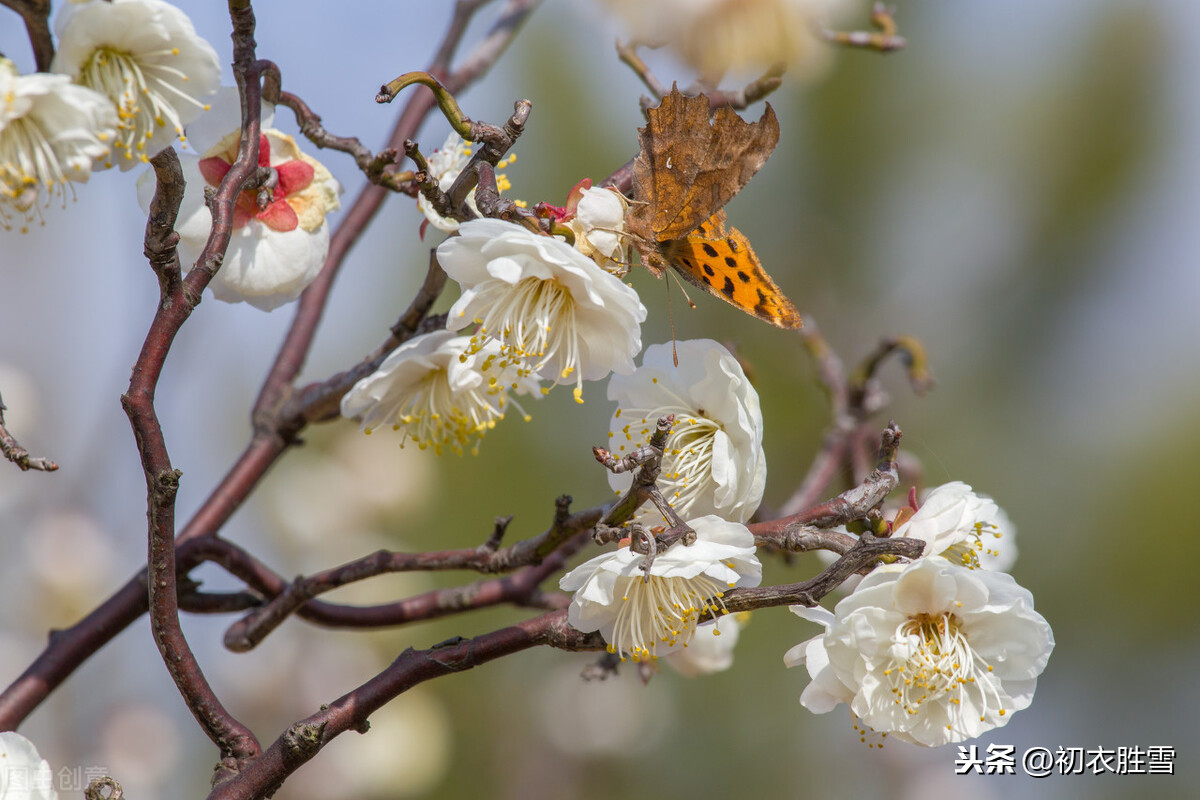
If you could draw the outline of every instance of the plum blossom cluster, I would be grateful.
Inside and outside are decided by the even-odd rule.
[[[476,408],[478,419],[469,414],[471,434],[482,435],[502,418],[509,390],[527,393],[544,381],[550,384],[574,384],[574,398],[582,403],[583,381],[601,379],[614,372],[632,372],[634,355],[641,349],[640,327],[647,314],[635,291],[561,238],[540,235],[514,223],[485,218],[469,220],[437,248],[438,260],[449,277],[457,281],[463,291],[448,313],[447,328],[453,332],[472,329],[455,340],[460,371],[449,392],[428,396],[411,370],[380,370],[357,384],[342,404],[343,415],[362,418],[365,429],[386,417],[410,433],[420,417],[429,420],[416,426],[430,436],[416,440],[435,447],[460,440],[465,427],[437,424],[452,419],[462,420],[463,409]],[[479,395],[468,396],[462,392],[468,384],[488,387],[493,393],[487,413],[480,412]],[[462,369],[475,371],[477,376],[466,382]],[[386,409],[377,405],[375,398],[389,397]]]
[[[56,19],[57,51],[49,72],[20,76],[11,62],[0,58],[0,224],[9,229],[16,220],[24,229],[56,198],[65,202],[73,183],[86,183],[90,172],[118,165],[124,170],[143,162],[184,135],[184,128],[207,108],[206,98],[218,88],[221,67],[214,49],[196,33],[188,17],[163,0],[90,0],[64,4]]]

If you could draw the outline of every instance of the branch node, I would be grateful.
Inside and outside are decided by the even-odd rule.
[[[481,547],[481,550],[489,552],[495,552],[499,547],[507,529],[513,518],[513,515],[495,516],[493,532]]]
[[[322,745],[322,737],[326,722],[316,723],[297,723],[288,728],[281,738],[284,762],[291,764],[308,761],[319,751]]]

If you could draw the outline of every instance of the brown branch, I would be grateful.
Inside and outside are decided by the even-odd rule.
[[[178,613],[175,550],[175,502],[181,472],[172,466],[154,404],[156,386],[172,340],[195,304],[187,301],[175,247],[179,237],[173,230],[183,196],[183,179],[177,156],[169,149],[152,160],[158,184],[146,230],[145,252],[160,282],[160,302],[145,343],[132,372],[129,389],[120,399],[133,429],[147,483],[148,551],[148,600],[152,632],[168,671],[197,722],[220,750],[224,768],[235,769],[237,764],[258,754],[261,749],[253,734],[224,708],[206,680],[181,630]],[[248,1],[241,5],[235,0],[229,4],[234,26],[235,74],[242,74],[244,86],[254,54],[253,34],[254,20]],[[213,204],[214,236],[210,236],[206,250],[220,239],[216,236],[219,205]],[[257,159],[257,130],[254,149],[247,150],[244,139],[238,156]],[[230,198],[227,213],[229,223],[221,253],[227,245],[232,216]],[[240,185],[222,183],[223,190]]]
[[[292,110],[303,135],[319,148],[335,150],[349,154],[369,181],[391,191],[413,195],[414,186],[412,173],[387,172],[386,167],[399,163],[400,157],[396,149],[386,148],[375,155],[355,137],[339,137],[328,132],[321,126],[321,117],[312,111],[305,102],[292,93],[284,91],[279,94],[278,103]]]
[[[482,582],[470,586],[439,590],[371,611],[376,622],[380,613],[398,611],[403,622],[425,619],[502,602],[520,602],[552,571],[558,568],[588,540],[587,535],[603,513],[601,508],[591,509],[575,515],[568,514],[570,497],[559,497],[553,524],[544,534],[503,549],[493,549],[486,544],[477,548],[428,553],[395,553],[383,550],[335,568],[297,579],[284,587],[263,585],[263,568],[255,563],[250,571],[243,569],[247,563],[243,558],[227,559],[230,546],[226,542],[215,560],[271,598],[266,603],[229,628],[225,637],[226,646],[237,652],[252,649],[289,616],[299,610],[317,596],[350,583],[389,573],[410,571],[472,570],[485,573],[497,573],[548,564],[545,569],[527,570],[518,580]]]
[[[812,579],[795,584],[730,590],[722,598],[726,611],[732,613],[776,606],[798,604],[815,607],[820,599],[844,583],[846,579],[886,557],[918,558],[926,545],[922,540],[903,537],[894,539],[877,537],[865,532],[838,560]]]
[[[849,382],[850,402],[857,406],[865,408],[869,406],[868,397],[870,390],[870,384],[882,363],[890,356],[894,355],[900,358],[906,369],[906,373],[911,387],[915,394],[922,396],[934,386],[935,382],[929,366],[927,355],[923,346],[919,340],[909,335],[883,339],[875,350],[866,357],[851,377]]]
[[[256,403],[256,431],[250,443],[177,538],[179,545],[214,534],[225,523],[306,423],[302,402],[283,404],[302,365],[324,308],[328,292],[343,259],[389,192],[375,185],[365,187],[333,236],[324,269],[302,297],[296,317]],[[76,625],[55,633],[39,657],[0,696],[0,730],[14,729],[82,663],[149,608],[143,574],[133,578]],[[510,0],[495,25],[458,69],[444,81],[457,92],[480,77],[504,51],[521,23],[536,6],[538,0]],[[397,147],[407,138],[412,138],[433,105],[427,96],[413,95],[393,130],[390,146]],[[198,299],[201,280],[197,277],[191,287],[191,294]],[[249,80],[245,90],[258,96],[257,83]],[[258,103],[242,111],[257,119]],[[206,246],[202,263],[216,250]],[[180,557],[179,570],[189,569],[187,560]],[[441,49],[453,52],[449,36]],[[453,28],[459,37],[466,27]],[[469,14],[471,4],[462,4]]]
[[[905,47],[907,43],[904,37],[898,35],[898,28],[893,15],[893,11],[885,2],[876,2],[872,9],[871,22],[878,32],[853,31],[847,32],[821,30],[822,37],[831,43],[843,46],[871,50],[881,53],[888,53]]]
[[[643,44],[637,41],[623,42],[619,40],[616,43],[616,48],[620,61],[630,67],[655,98],[662,99],[670,90],[657,77],[649,67],[640,57],[637,53],[637,48]]]
[[[803,526],[826,528],[863,518],[873,509],[879,505],[898,483],[896,456],[902,433],[893,421],[883,432],[879,458],[876,468],[864,482],[828,501],[790,515],[768,522],[753,523],[748,527],[756,536],[781,535]]]
[[[84,800],[120,800],[124,797],[122,785],[108,775],[91,780],[84,791]]]
[[[429,318],[428,313],[444,289],[447,277],[436,257],[436,249],[430,249],[430,260],[425,279],[409,306],[391,329],[391,335],[374,351],[351,369],[337,373],[323,381],[309,384],[293,392],[278,414],[283,420],[290,420],[297,431],[305,424],[325,421],[340,418],[340,399],[360,380],[372,374],[393,350],[418,333],[435,328],[444,328],[444,318],[440,315],[436,319],[436,325],[429,325],[436,318]]]
[[[829,399],[833,425],[797,490],[781,507],[781,514],[789,515],[813,505],[849,462],[854,479],[861,480],[871,469],[871,451],[879,442],[868,423],[871,417],[887,406],[888,397],[874,376],[889,356],[898,355],[905,363],[910,384],[917,395],[923,395],[934,383],[923,346],[913,337],[902,336],[882,340],[877,348],[862,361],[849,377],[842,363],[822,335],[816,322],[806,314],[800,334],[805,347],[816,366],[818,375]]]
[[[366,733],[372,713],[418,683],[480,666],[490,661],[541,645],[568,651],[601,651],[607,647],[599,633],[582,633],[567,624],[565,610],[558,610],[469,640],[456,637],[426,650],[406,650],[391,665],[374,678],[292,726],[241,772],[216,788],[209,796],[210,800],[237,800],[261,797],[277,789],[287,777],[339,735],[352,730]],[[812,605],[857,571],[884,556],[916,557],[925,544],[917,539],[878,539],[866,533],[848,553],[812,580],[787,586],[732,590],[722,598],[729,612],[797,603]]]
[[[0,451],[6,459],[13,463],[23,471],[34,470],[50,472],[56,471],[59,467],[54,461],[43,457],[32,457],[19,443],[6,428],[3,413],[7,408],[0,396]]]
[[[272,410],[283,406],[292,390],[291,384],[302,368],[325,308],[334,281],[346,256],[378,211],[389,192],[378,185],[372,184],[363,188],[332,235],[326,262],[319,275],[301,296],[296,315],[255,403],[253,414],[256,425],[267,435],[278,435],[290,440],[299,430],[283,422],[273,426]],[[449,91],[458,92],[472,83],[496,61],[511,41],[521,23],[536,6],[540,0],[509,0],[496,23],[467,59],[442,81]],[[412,139],[435,104],[430,94],[422,92],[412,94],[393,128],[387,147],[399,150],[406,139]],[[439,50],[452,52],[478,4],[460,3],[448,35]]]
[[[385,704],[420,682],[471,669],[493,660],[537,646],[551,646],[566,650],[600,650],[605,646],[599,634],[583,634],[567,625],[565,611],[557,611],[470,639],[454,639],[425,650],[405,650],[390,666],[366,683],[325,706],[318,712],[294,724],[239,774],[216,786],[208,800],[246,800],[267,796],[279,787],[287,777],[317,754],[322,748],[339,735],[348,731],[367,732],[370,716]]]
[[[55,50],[48,20],[51,8],[50,0],[0,0],[0,4],[9,7],[21,16],[25,24],[38,72],[49,72],[51,63],[55,54]]]

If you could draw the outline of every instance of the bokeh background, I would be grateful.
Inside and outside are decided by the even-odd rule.
[[[905,0],[897,15],[909,48],[890,56],[841,51],[825,74],[773,94],[784,135],[768,165],[728,209],[771,273],[850,364],[886,335],[909,333],[925,342],[939,386],[925,398],[913,397],[896,365],[883,372],[907,453],[919,459],[928,486],[959,478],[994,496],[1019,527],[1016,579],[1032,590],[1059,641],[1032,706],[983,740],[1017,747],[1176,747],[1176,776],[955,777],[955,748],[863,747],[845,710],[814,717],[796,703],[808,676],[782,667],[782,652],[817,630],[781,609],[755,613],[730,672],[691,680],[666,670],[644,687],[628,669],[615,682],[581,683],[589,656],[535,651],[415,688],[379,713],[369,736],[343,736],[285,786],[279,798],[719,796],[941,798],[1196,797],[1197,534],[1194,454],[1200,446],[1200,268],[1200,48],[1200,5],[1187,0],[1014,0],[962,3]],[[28,448],[63,465],[54,476],[0,467],[0,684],[17,676],[39,650],[49,628],[71,625],[145,563],[144,481],[119,399],[153,312],[158,287],[141,254],[144,222],[129,174],[101,173],[30,234],[0,233],[0,383],[11,428]],[[610,496],[588,448],[603,441],[611,408],[601,384],[589,384],[581,407],[562,389],[489,434],[478,457],[436,457],[342,421],[310,430],[224,531],[287,575],[320,569],[379,548],[471,547],[488,536],[494,515],[515,514],[511,538],[540,533],[563,492],[584,508]],[[602,178],[635,154],[641,85],[613,54],[622,27],[592,3],[546,0],[489,77],[459,97],[470,117],[501,121],[520,97],[535,107],[510,175],[516,196],[559,203],[580,177]],[[55,768],[104,767],[135,797],[200,796],[215,756],[170,684],[143,618],[84,666],[22,727]],[[397,111],[372,102],[379,83],[428,63],[452,4],[299,2],[258,4],[259,54],[280,64],[286,88],[304,97],[332,130],[378,148]],[[270,314],[206,298],[178,338],[159,388],[158,407],[174,464],[183,470],[178,517],[187,520],[249,438],[248,408],[291,316],[287,307]],[[219,639],[230,618],[185,618],[185,630],[219,693],[265,740],[381,669],[400,649],[485,632],[523,615],[505,610],[366,635],[288,624],[249,655],[225,653]],[[694,313],[675,303],[675,336],[730,341],[754,369],[767,425],[768,508],[790,496],[830,423],[820,389],[798,340],[702,296]],[[316,381],[355,362],[379,342],[423,276],[426,254],[413,201],[394,197],[352,253],[303,376]],[[330,598],[371,603],[420,591],[456,576],[383,577]],[[664,285],[641,273],[632,278],[650,312],[644,342],[670,338]],[[229,63],[228,23],[220,3],[178,2]],[[33,63],[16,16],[0,8],[0,49],[27,71]],[[322,154],[352,200],[362,183],[348,159]],[[660,78],[688,83],[694,75],[667,55],[653,57]],[[769,568],[774,583],[807,578],[815,561]],[[448,126],[432,117],[419,138],[426,152],[443,142]],[[236,586],[215,569],[199,573],[212,589]],[[469,32],[464,53],[492,21],[486,9]],[[866,2],[850,18],[865,27]]]

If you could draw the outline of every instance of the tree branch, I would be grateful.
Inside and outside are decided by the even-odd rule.
[[[301,367],[324,308],[329,289],[345,256],[389,192],[372,184],[363,190],[332,238],[330,252],[321,274],[301,298],[297,314],[256,403],[256,431],[250,443],[177,538],[178,545],[214,534],[229,518],[306,423],[301,403],[287,405],[288,415],[276,410],[277,417],[265,412],[282,406]],[[149,609],[143,572],[129,581],[76,625],[55,633],[42,653],[0,696],[0,730],[14,729],[77,667]],[[538,0],[510,0],[490,33],[445,83],[459,91],[486,71],[506,48],[520,24],[536,6]],[[391,139],[393,148],[412,137],[432,107],[429,97],[413,96],[396,124]],[[207,280],[197,277],[189,286],[196,300]],[[243,107],[244,118],[258,118],[258,102]],[[216,250],[211,237],[200,260],[205,263]],[[236,195],[223,181],[217,197]],[[249,81],[246,88],[258,98],[257,82]],[[238,168],[237,164],[224,178],[230,182]],[[179,568],[184,570],[186,562],[181,558]]]
[[[160,282],[160,304],[140,356],[132,371],[129,389],[121,399],[135,436],[147,483],[148,525],[148,600],[152,632],[165,664],[182,697],[206,734],[219,748],[225,768],[236,769],[236,764],[257,755],[261,749],[253,734],[224,708],[205,678],[183,634],[178,617],[175,552],[175,502],[181,472],[172,466],[154,405],[156,386],[172,340],[195,304],[187,302],[175,246],[179,238],[173,229],[183,196],[183,176],[173,149],[168,149],[152,160],[158,183],[146,229],[145,252]],[[230,1],[234,27],[235,73],[246,74],[253,57],[253,14],[248,2]],[[245,155],[257,160],[257,153],[246,151],[244,137],[238,158]],[[231,199],[227,210],[231,229]],[[214,206],[214,221],[219,210]]]
[[[6,459],[13,463],[23,471],[36,470],[50,472],[56,471],[59,467],[54,461],[43,457],[32,457],[19,443],[6,428],[3,413],[7,408],[0,396],[0,451]]]
[[[38,72],[48,72],[55,53],[54,45],[48,20],[51,8],[50,0],[0,0],[0,4],[9,7],[21,16],[25,24]]]

